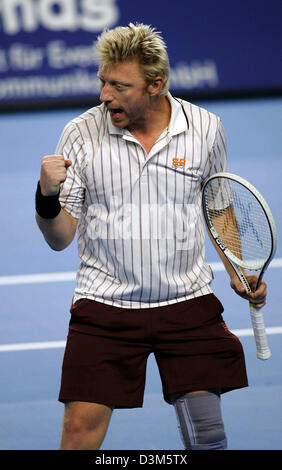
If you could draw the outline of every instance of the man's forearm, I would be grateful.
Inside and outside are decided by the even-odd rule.
[[[225,210],[217,211],[215,210],[212,216],[213,225],[221,240],[237,258],[241,259],[242,257],[241,240],[240,233],[235,214],[232,206],[228,206]],[[232,279],[237,276],[236,272],[231,264],[216,243],[212,237],[212,242],[218,253],[224,265],[226,270],[230,277]]]
[[[230,280],[237,277],[236,271],[234,269],[232,265],[224,254],[220,249],[214,240],[214,239],[211,238],[212,243],[214,246],[226,270],[230,277]]]
[[[39,228],[43,234],[46,241],[51,248],[56,251],[60,251],[66,248],[72,241],[75,235],[77,223],[77,219],[74,218],[68,213],[63,209],[62,209],[59,214],[55,217],[51,219],[47,219],[40,217],[36,212],[36,220]]]

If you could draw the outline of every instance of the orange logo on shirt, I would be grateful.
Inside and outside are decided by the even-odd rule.
[[[185,159],[181,158],[173,158],[172,161],[172,167],[176,169],[178,168],[182,168],[182,170],[185,166]]]

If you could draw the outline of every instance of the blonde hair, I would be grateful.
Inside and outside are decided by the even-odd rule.
[[[112,65],[118,62],[136,57],[138,58],[145,80],[149,83],[153,81],[156,76],[160,75],[164,80],[163,88],[159,94],[164,95],[168,94],[169,80],[169,72],[170,68],[168,55],[166,49],[166,45],[160,34],[153,27],[139,23],[129,23],[128,27],[117,27],[111,30],[107,29],[99,36],[95,44],[95,49],[100,65]]]

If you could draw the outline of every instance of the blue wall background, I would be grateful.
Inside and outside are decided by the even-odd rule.
[[[47,103],[79,103],[98,98],[99,84],[96,76],[97,66],[93,52],[93,43],[104,28],[127,24],[131,21],[150,24],[163,34],[171,61],[171,91],[177,95],[204,97],[225,94],[267,93],[282,91],[281,41],[282,37],[281,12],[281,2],[277,0],[255,0],[231,2],[224,0],[195,2],[179,0],[172,0],[134,2],[125,0],[0,0],[0,108],[5,108]]]

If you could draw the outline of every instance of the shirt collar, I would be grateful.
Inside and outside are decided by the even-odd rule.
[[[171,106],[171,116],[169,125],[168,130],[171,136],[179,134],[185,131],[189,128],[189,122],[185,111],[181,101],[175,98],[168,92],[167,97]],[[110,114],[106,109],[106,116],[108,125],[109,133],[117,135],[128,135],[128,130],[124,129],[114,126],[111,120]]]
[[[189,129],[189,121],[181,100],[175,98],[169,93],[168,92],[167,96],[170,102],[171,108],[171,117],[170,122],[168,128],[171,136],[179,134]]]

